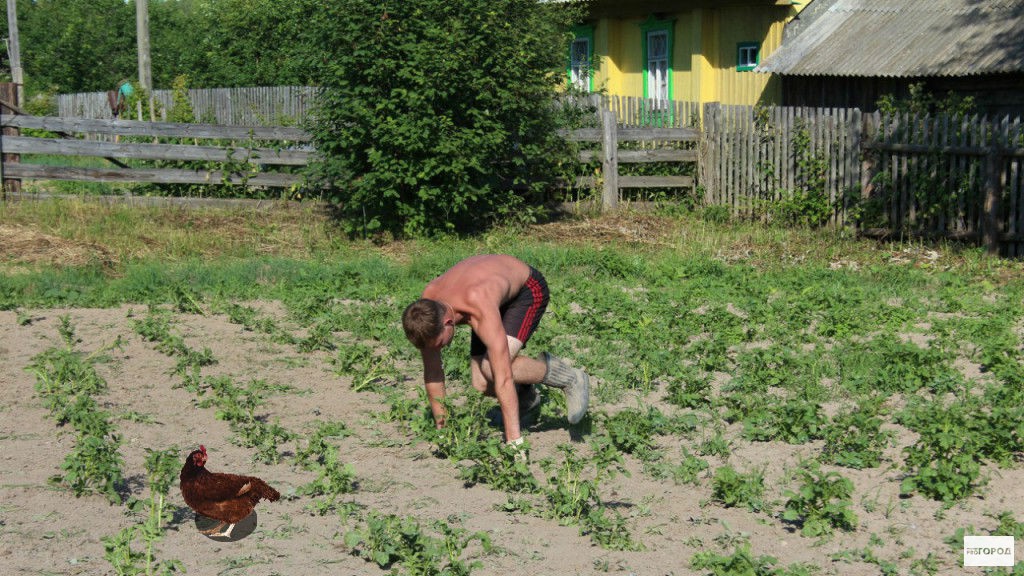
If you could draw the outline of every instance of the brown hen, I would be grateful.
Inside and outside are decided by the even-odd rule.
[[[255,477],[221,473],[213,473],[206,469],[207,453],[203,445],[197,450],[192,451],[187,458],[180,474],[180,489],[186,504],[197,513],[221,522],[211,529],[200,531],[204,534],[219,537],[229,537],[234,525],[251,514],[259,500],[278,501],[280,493],[260,479]],[[226,531],[218,533],[225,525],[228,525]]]

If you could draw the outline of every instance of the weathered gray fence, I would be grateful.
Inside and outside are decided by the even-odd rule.
[[[647,188],[694,188],[695,181],[693,176],[682,174],[652,175],[626,175],[621,173],[622,165],[633,164],[660,163],[679,167],[676,172],[683,172],[682,164],[696,164],[698,157],[696,146],[700,139],[699,130],[687,127],[652,127],[648,128],[620,127],[614,111],[604,109],[601,113],[601,128],[568,131],[563,134],[570,141],[599,144],[599,148],[580,151],[580,160],[585,164],[599,158],[601,165],[601,203],[603,209],[614,210],[618,205],[622,189]],[[583,187],[597,187],[598,180],[590,176],[577,179],[577,185]],[[637,142],[649,145],[639,149],[621,149],[620,145],[629,142]],[[679,143],[694,145],[688,149],[670,146]]]
[[[837,208],[832,219],[833,223],[841,224],[847,221],[847,198],[860,184],[861,113],[855,109],[817,109],[786,107],[756,108],[748,106],[728,106],[710,105],[705,108],[703,123],[705,157],[702,162],[700,174],[707,204],[728,206],[737,216],[756,218],[772,202],[781,200],[799,185],[803,176],[801,169],[810,158],[819,158],[825,162],[825,190],[831,203]]]
[[[761,219],[773,203],[792,197],[795,189],[808,184],[808,169],[822,170],[824,192],[833,210],[831,221],[835,226],[855,226],[868,234],[915,235],[974,240],[1012,256],[1024,256],[1024,139],[1019,118],[889,118],[852,109],[824,109],[706,105],[595,95],[585,100],[607,119],[609,111],[616,120],[570,137],[601,144],[600,152],[588,151],[581,158],[586,161],[600,153],[602,168],[600,179],[584,179],[579,183],[602,187],[602,205],[614,208],[623,189],[638,187],[690,188],[701,192],[704,203],[726,207],[736,216]],[[273,88],[190,91],[197,118],[214,117],[218,124],[252,126],[271,123],[283,115],[294,121],[306,117],[316,89],[300,87]],[[110,117],[103,92],[86,98],[73,94],[61,105],[62,115]],[[665,176],[629,176],[619,172],[622,164],[666,161],[678,167]],[[114,157],[129,153],[125,148],[96,148],[96,155]],[[620,141],[642,141],[641,150],[621,148]],[[50,142],[45,150],[70,150],[72,145]],[[686,165],[698,157],[695,180]],[[653,142],[671,142],[667,147]]]
[[[864,151],[862,199],[878,212],[876,225],[889,231],[916,230],[928,235],[980,241],[991,249],[1001,245],[1008,256],[1024,256],[1024,132],[1019,118],[1003,117],[995,120],[982,117],[956,118],[945,116],[920,116],[900,115],[884,117],[876,113],[864,117]]]
[[[222,125],[258,126],[294,125],[305,118],[311,111],[319,89],[314,87],[292,86],[190,89],[188,93],[196,120],[200,122]],[[58,117],[109,119],[113,117],[108,104],[106,92],[57,95]],[[153,95],[158,110],[157,120],[166,121],[173,106],[173,92],[169,90],[154,90]],[[140,118],[137,111],[130,114],[137,119],[148,119],[149,114],[147,109]]]
[[[824,168],[824,191],[834,209],[831,222],[836,225],[855,225],[868,234],[911,235],[965,239],[984,243],[992,252],[998,249],[1010,256],[1024,256],[1024,139],[1019,118],[887,117],[879,113],[863,114],[857,109],[764,108],[709,105],[704,109],[699,180],[707,204],[726,206],[737,216],[753,218],[763,217],[771,203],[791,196],[796,188],[807,183],[808,169]]]
[[[271,166],[305,166],[312,155],[309,150],[288,148],[310,141],[310,136],[300,129],[284,127],[258,127],[144,122],[129,120],[112,120],[2,115],[2,126],[43,130],[59,134],[59,138],[16,136],[3,136],[2,146],[4,153],[103,157],[113,162],[117,167],[92,168],[41,164],[5,160],[2,166],[4,179],[42,179],[99,182],[141,182],[167,184],[240,184],[269,187],[288,187],[301,183],[302,177],[296,173],[272,171]],[[129,167],[121,159],[133,159],[178,162],[201,162],[197,168]],[[104,142],[78,139],[81,134],[99,134],[120,137],[143,137],[148,141]],[[157,138],[175,139],[182,143],[156,143]],[[204,163],[218,163],[220,169],[212,169]]]

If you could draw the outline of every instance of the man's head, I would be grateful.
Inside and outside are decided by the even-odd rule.
[[[436,346],[439,338],[445,330],[446,324],[446,306],[439,301],[428,299],[419,299],[408,306],[402,316],[403,326],[406,335],[416,348],[422,349]],[[443,341],[442,346],[448,343]]]

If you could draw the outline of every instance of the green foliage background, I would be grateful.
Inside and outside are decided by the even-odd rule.
[[[320,48],[304,41],[312,15],[328,9],[313,0],[282,2],[265,0],[149,0],[150,47],[154,89],[170,89],[175,77],[187,74],[197,87],[225,87],[267,85],[302,85],[314,83],[311,71],[312,54]],[[38,0],[18,2],[17,8],[21,55],[27,95],[84,92],[115,89],[120,79],[137,79],[136,2],[120,0]],[[7,37],[8,22],[5,17],[0,24],[0,30]],[[3,70],[7,72],[10,65],[4,61]]]

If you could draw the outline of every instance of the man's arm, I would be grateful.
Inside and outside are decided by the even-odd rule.
[[[441,428],[445,422],[446,414],[445,409],[441,401],[445,395],[445,385],[443,368],[440,349],[424,348],[421,352],[424,369],[424,382],[431,409],[437,428]]]
[[[497,307],[482,314],[473,329],[487,348],[487,355],[493,380],[494,392],[501,409],[505,431],[505,439],[507,443],[520,438],[518,398],[513,378],[508,341]]]

